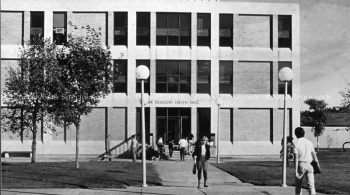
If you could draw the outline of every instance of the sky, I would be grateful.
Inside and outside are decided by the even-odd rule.
[[[325,101],[329,107],[340,106],[342,98],[339,93],[350,87],[350,58],[350,0],[221,0],[221,2],[227,1],[234,2],[248,2],[271,3],[298,3],[300,6],[300,46],[301,51],[300,56],[301,60],[300,64],[301,90],[301,110],[306,110],[310,108],[303,102],[308,98],[316,97]]]

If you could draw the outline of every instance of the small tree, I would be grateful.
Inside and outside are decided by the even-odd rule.
[[[48,91],[52,86],[51,77],[56,74],[55,72],[57,64],[56,57],[56,45],[51,43],[50,39],[35,38],[25,43],[25,47],[20,50],[18,65],[19,65],[17,69],[11,68],[8,71],[8,76],[5,82],[5,87],[3,93],[3,102],[8,108],[2,110],[1,123],[2,121],[2,131],[8,131],[20,134],[22,137],[24,132],[28,135],[32,134],[32,157],[31,162],[36,163],[36,146],[37,122],[46,118],[49,100],[55,96]],[[52,127],[46,119],[44,123],[46,127]]]
[[[311,111],[303,112],[301,116],[301,120],[304,125],[311,126],[315,137],[317,137],[317,152],[319,149],[319,145],[318,138],[323,134],[327,122],[326,109],[327,104],[322,100],[313,99],[309,99],[304,102],[308,105],[309,105],[309,110]]]
[[[346,122],[348,123],[348,127],[347,129],[349,132],[350,128],[350,84],[349,82],[348,85],[349,88],[347,88],[343,91],[340,92],[340,95],[343,97],[342,102],[342,112],[343,112],[347,113],[347,117]]]
[[[100,38],[101,33],[88,26],[81,28],[81,31],[85,31],[86,35],[79,35],[70,33],[68,36],[69,39],[66,45],[62,49],[58,57],[58,61],[60,69],[60,74],[56,76],[56,80],[60,83],[58,87],[54,89],[58,95],[58,101],[54,101],[54,105],[52,108],[56,121],[65,122],[66,125],[74,124],[76,128],[76,168],[79,168],[79,137],[81,117],[82,115],[86,115],[92,112],[92,108],[98,104],[101,98],[106,96],[112,90],[110,85],[113,79],[111,56],[110,52],[102,47]],[[68,23],[75,29],[79,29],[70,22]]]

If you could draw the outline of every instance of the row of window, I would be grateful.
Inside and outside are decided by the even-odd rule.
[[[158,12],[156,15],[156,45],[163,46],[191,46],[191,13],[166,13]],[[136,45],[145,45],[150,46],[150,12],[137,12],[136,16]],[[114,12],[114,45],[128,45],[128,12]],[[197,13],[197,46],[211,46],[211,13]],[[219,46],[224,47],[233,47],[233,14],[219,14]],[[59,45],[64,44],[67,39],[67,12],[53,12],[53,40]],[[291,48],[291,16],[287,15],[278,15],[278,47],[285,48]],[[30,32],[31,38],[36,35],[43,36],[44,34],[44,12],[31,12]]]
[[[191,93],[191,60],[156,60],[156,93]],[[197,93],[202,94],[210,94],[211,72],[211,62],[208,60],[197,60],[197,79],[196,83],[197,87]],[[219,94],[233,94],[233,61],[219,61]],[[127,60],[114,60],[114,68],[115,76],[113,90],[114,93],[127,93]],[[145,65],[150,69],[150,60],[136,60],[136,67],[140,65]],[[284,67],[292,68],[291,62],[278,62],[278,71]],[[150,93],[150,81],[148,78],[144,83],[144,89],[145,93]],[[283,82],[279,80],[278,89],[278,94],[284,94],[284,88],[285,86]],[[136,92],[141,93],[141,80],[136,80]],[[292,87],[290,83],[288,86],[288,94],[292,94]]]

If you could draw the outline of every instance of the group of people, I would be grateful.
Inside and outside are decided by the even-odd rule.
[[[302,181],[304,177],[306,177],[308,188],[309,194],[316,194],[315,188],[314,173],[314,169],[310,162],[314,162],[313,161],[317,163],[318,168],[320,168],[318,159],[312,142],[308,140],[304,137],[305,133],[304,129],[300,127],[295,129],[295,135],[297,140],[292,143],[292,148],[294,156],[295,188],[295,194],[301,194]],[[208,187],[208,161],[210,158],[210,147],[208,143],[208,139],[206,136],[202,136],[194,145],[195,145],[192,155],[195,164],[197,169],[198,185],[197,187],[200,188],[202,173],[203,171],[204,183],[204,187]],[[186,149],[189,145],[188,141],[184,138],[179,140],[180,150],[180,160],[184,161],[184,158]],[[138,143],[135,135],[132,140],[131,149],[133,153],[133,162],[136,162],[137,153],[138,147]],[[157,143],[160,159],[163,156],[164,144],[162,137],[160,137]],[[169,155],[171,159],[174,147],[174,140],[170,139],[168,142],[169,146]],[[107,147],[109,153],[109,141],[107,141]],[[109,140],[110,136],[107,136],[108,140]]]
[[[180,161],[185,161],[185,155],[188,154],[190,154],[189,155],[193,153],[193,145],[194,147],[193,135],[192,135],[188,137],[185,137],[185,136],[181,139],[180,139],[178,144],[180,149]],[[162,137],[159,137],[157,143],[159,155],[159,160],[161,160],[164,156],[164,142]],[[174,149],[175,141],[170,137],[168,141],[169,157],[170,158],[172,158],[173,153]]]

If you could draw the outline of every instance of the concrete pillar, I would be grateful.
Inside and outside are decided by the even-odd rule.
[[[273,61],[272,64],[272,82],[271,80],[272,84],[272,88],[273,86],[272,92],[273,92],[272,96],[277,96],[278,94],[278,84],[279,80],[278,75],[278,61]]]
[[[53,12],[51,11],[45,11],[44,14],[44,37],[45,39],[50,38],[51,42],[53,42]]]
[[[272,40],[273,44],[272,46],[273,50],[279,49],[278,48],[278,15],[273,15],[272,18],[272,33],[271,31],[272,35],[272,39],[274,40]]]
[[[111,11],[110,10],[107,14],[107,45],[110,46],[114,45],[114,13]]]
[[[24,41],[29,41],[30,37],[30,11],[24,11],[24,19],[23,34],[24,32],[23,37]]]
[[[198,112],[197,111],[197,107],[191,107],[191,134],[195,135],[194,136],[194,140],[197,140],[198,139],[197,136],[198,127],[196,126],[198,125],[197,122],[198,121],[197,116]]]
[[[154,107],[150,107],[150,133],[153,134],[153,137],[151,137],[150,142],[151,145],[154,146],[155,146],[156,140],[156,135],[157,129],[156,131],[157,126],[156,121],[156,108]]]

